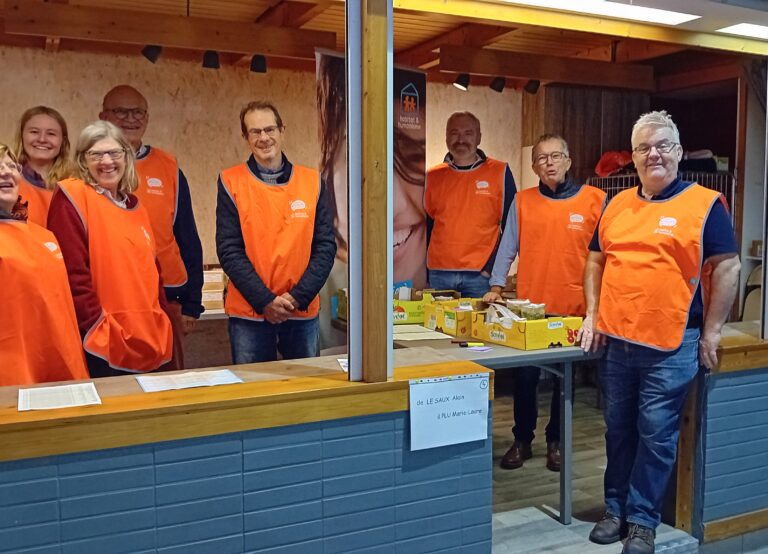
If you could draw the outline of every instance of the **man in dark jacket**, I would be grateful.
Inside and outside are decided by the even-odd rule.
[[[268,102],[250,102],[240,113],[241,132],[253,153],[246,162],[222,171],[218,180],[216,245],[221,265],[230,280],[224,309],[229,316],[229,329],[233,360],[236,364],[275,360],[279,351],[285,360],[319,355],[318,294],[331,270],[336,251],[332,214],[326,204],[325,189],[316,170],[289,163],[282,149],[286,129],[277,108]]]

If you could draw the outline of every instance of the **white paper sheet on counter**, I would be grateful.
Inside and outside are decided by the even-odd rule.
[[[136,378],[139,384],[145,392],[156,392],[189,388],[241,383],[244,382],[230,370],[225,369],[219,370],[193,372],[188,372],[180,374],[141,375],[137,375]]]
[[[22,389],[18,390],[18,411],[42,410],[102,404],[93,382],[68,385]]]

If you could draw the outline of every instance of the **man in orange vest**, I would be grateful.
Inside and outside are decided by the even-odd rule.
[[[618,193],[606,207],[591,243],[584,278],[587,314],[579,337],[585,351],[606,343],[606,354],[600,369],[600,381],[603,392],[607,462],[604,479],[605,514],[590,533],[590,540],[605,545],[627,536],[622,554],[648,554],[654,552],[654,541],[666,489],[676,459],[680,417],[690,384],[697,375],[700,365],[715,368],[722,327],[735,300],[740,266],[733,229],[723,197],[718,192],[678,179],[678,165],[683,153],[677,127],[665,111],[644,113],[633,126],[631,141],[640,186]],[[703,276],[709,276],[704,288],[700,285]],[[702,300],[702,288],[709,294]]]
[[[174,156],[165,151],[142,143],[149,119],[148,102],[139,91],[129,85],[119,85],[110,90],[105,96],[99,118],[110,122],[120,128],[136,153],[136,170],[139,180],[138,188],[134,193],[148,211],[157,247],[157,255],[173,330],[173,352],[172,369],[184,369],[183,344],[184,336],[192,330],[202,311],[203,261],[202,248],[195,222],[188,183]]]
[[[430,285],[435,289],[456,290],[466,297],[480,298],[489,291],[489,279],[499,241],[516,189],[514,179],[507,163],[487,157],[478,147],[481,140],[480,121],[471,112],[455,112],[449,118],[446,125],[446,142],[448,153],[442,163],[430,169],[427,174],[424,201],[424,207],[427,214],[427,265]]]
[[[518,193],[510,210],[490,280],[491,290],[483,299],[487,302],[499,302],[512,263],[519,254],[517,277],[517,297],[545,304],[547,314],[583,316],[586,310],[582,281],[589,243],[605,203],[605,193],[594,187],[577,183],[568,172],[571,164],[567,142],[558,135],[544,134],[535,142],[532,152],[532,168],[539,178],[539,186]],[[516,469],[532,456],[531,446],[538,417],[537,391],[540,369],[531,366],[517,368],[514,373],[514,443],[500,461],[501,468]],[[559,380],[555,378],[549,422],[546,428],[547,456],[546,467],[553,471],[560,471],[560,423]]]
[[[319,355],[319,327],[317,318],[320,307],[318,294],[330,273],[336,253],[336,243],[331,210],[327,205],[325,188],[316,170],[290,163],[282,150],[285,133],[283,121],[276,107],[272,103],[257,101],[246,105],[240,112],[241,133],[252,153],[246,162],[222,171],[218,181],[216,249],[222,266],[230,279],[224,308],[229,317],[229,330],[233,361],[238,364],[276,360],[278,349],[284,359],[305,358]]]

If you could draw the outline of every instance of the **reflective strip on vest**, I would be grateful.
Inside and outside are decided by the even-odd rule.
[[[90,186],[77,179],[68,179],[59,183],[60,190],[68,196],[79,213],[87,233],[91,276],[93,285],[103,310],[102,315],[87,333],[83,343],[87,352],[107,361],[111,368],[132,372],[152,371],[170,360],[172,353],[172,336],[170,320],[161,307],[159,301],[159,276],[155,259],[155,246],[148,214],[140,204],[132,209],[122,209]]]
[[[152,146],[147,156],[136,161],[135,166],[139,182],[138,188],[134,193],[149,214],[157,250],[157,257],[164,286],[177,287],[186,284],[188,277],[173,230],[178,206],[178,166],[174,156]]]
[[[87,371],[66,269],[60,248],[53,234],[36,224],[10,220],[0,220],[0,303],[3,313],[3,322],[0,326],[0,386],[19,385],[90,378]]]
[[[264,283],[275,295],[279,296],[293,289],[306,271],[310,260],[316,210],[320,189],[320,180],[318,171],[296,165],[292,165],[292,174],[285,184],[273,185],[265,184],[253,176],[246,163],[225,170],[221,174],[221,180],[237,209],[246,253],[256,272]],[[261,320],[264,316],[256,312],[231,281],[228,286],[225,308],[227,314],[234,317]],[[319,313],[320,298],[316,296],[310,303],[306,311],[295,311],[291,319],[307,319],[315,317]]]
[[[606,194],[595,187],[584,185],[573,197],[562,199],[553,199],[542,194],[538,187],[525,190],[516,195],[519,249],[519,261],[517,279],[517,291],[518,297],[545,304],[547,313],[566,316],[585,316],[586,308],[583,287],[583,278],[589,244],[602,211]]]
[[[703,262],[702,239],[705,221],[713,205],[720,196],[718,192],[693,184],[672,198],[650,201],[640,197],[635,188],[622,191],[607,206],[600,223],[599,234],[601,249],[606,257],[602,281],[597,329],[604,334],[663,351],[673,351],[681,345],[693,296],[699,284]]]
[[[483,163],[472,170],[457,170],[444,163],[428,170],[424,200],[425,211],[434,221],[427,253],[427,267],[433,270],[464,271],[480,271],[488,261],[499,239],[504,206],[504,183],[506,163],[489,158]]]
[[[28,221],[47,228],[47,220],[49,208],[53,192],[45,188],[39,187],[29,182],[22,176],[19,180],[19,192],[23,202],[28,202]]]

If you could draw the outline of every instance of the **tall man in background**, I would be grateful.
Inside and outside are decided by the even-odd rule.
[[[459,291],[463,296],[479,298],[489,291],[489,280],[499,242],[516,189],[514,179],[507,163],[490,158],[480,149],[481,132],[479,119],[471,112],[456,112],[449,117],[446,126],[446,143],[448,150],[444,162],[430,169],[427,174],[424,205],[427,216],[427,257],[428,279],[432,288]]]
[[[194,217],[188,183],[174,156],[168,152],[142,142],[149,120],[148,101],[136,88],[123,84],[113,88],[104,97],[99,118],[110,122],[120,128],[136,153],[136,170],[139,180],[138,188],[134,193],[149,213],[153,233],[157,246],[157,257],[167,299],[174,338],[172,369],[184,369],[183,338],[190,332],[202,312],[203,261],[202,248]]]

